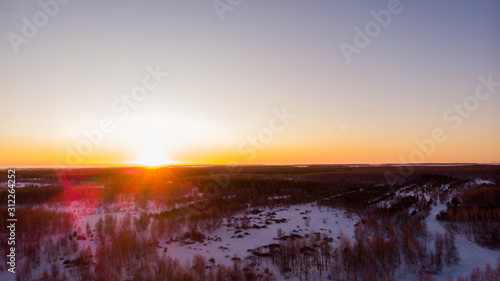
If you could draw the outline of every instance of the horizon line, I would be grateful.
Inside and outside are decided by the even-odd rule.
[[[214,167],[225,166],[301,166],[432,166],[453,165],[457,166],[472,165],[500,165],[500,161],[495,161],[493,162],[440,162],[418,163],[306,163],[284,164],[273,164],[259,163],[251,164],[229,163],[225,164],[217,163],[175,163],[155,166],[151,166],[134,164],[106,164],[64,165],[58,166],[42,165],[38,166],[36,165],[31,166],[25,165],[19,166],[11,165],[13,166],[0,165],[0,170],[17,169],[81,169],[104,168],[148,168],[153,169],[179,167],[195,167],[210,166]]]

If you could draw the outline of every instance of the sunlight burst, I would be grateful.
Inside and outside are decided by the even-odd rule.
[[[158,144],[153,144],[149,143],[151,144],[144,145],[138,158],[135,162],[140,165],[150,167],[156,167],[172,163],[167,159],[166,154],[164,147]]]

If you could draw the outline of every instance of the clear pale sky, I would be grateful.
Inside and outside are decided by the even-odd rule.
[[[370,41],[347,61],[340,46],[343,42],[355,46],[356,27],[362,30],[375,19],[371,11],[387,10],[389,1],[358,1],[294,0],[284,1],[244,0],[220,16],[211,1],[93,1],[73,0],[66,4],[45,0],[52,15],[48,15],[37,1],[0,1],[0,166],[29,167],[76,163],[84,165],[187,163],[191,164],[236,162],[244,164],[345,163],[400,163],[421,152],[423,162],[500,162],[500,1],[400,1],[398,10]],[[148,67],[170,73],[125,115],[121,97],[141,85],[148,74]],[[497,82],[488,98],[473,98],[481,76],[487,78]],[[113,131],[102,134],[102,140],[92,144],[83,133],[98,129],[103,120],[112,122]],[[434,129],[443,130],[440,143],[428,144],[426,152],[414,142],[432,138]],[[276,112],[284,109],[295,118],[283,120],[276,117]],[[469,102],[467,110],[458,113],[454,107],[465,101]],[[30,30],[24,18],[31,24],[38,20],[37,32]],[[481,94],[486,95],[489,91],[483,85]]]

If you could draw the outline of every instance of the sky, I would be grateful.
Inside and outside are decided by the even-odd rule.
[[[64,0],[16,1],[0,0],[0,167],[25,167],[95,165],[225,164],[432,163],[491,163],[500,160],[500,1],[352,1],[300,0],[140,1],[100,1]]]

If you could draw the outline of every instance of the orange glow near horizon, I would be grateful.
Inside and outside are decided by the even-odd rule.
[[[330,136],[318,135],[311,131],[307,139],[300,138],[302,129],[293,124],[282,133],[277,133],[272,141],[258,149],[247,143],[244,154],[237,149],[241,143],[237,140],[217,145],[203,141],[176,141],[161,131],[153,130],[145,137],[134,137],[133,132],[128,136],[120,136],[128,142],[108,138],[110,140],[94,147],[89,155],[81,155],[80,163],[67,151],[77,151],[77,145],[80,141],[53,142],[34,139],[16,142],[12,141],[0,148],[0,167],[9,168],[65,167],[72,168],[82,167],[125,166],[159,167],[169,165],[224,165],[234,163],[241,165],[265,164],[272,165],[305,164],[394,164],[411,162],[410,155],[419,149],[414,140],[426,140],[430,133],[424,132],[418,135],[408,132],[399,136],[383,133],[376,137],[367,138],[362,131],[345,132]],[[471,131],[457,132],[448,131],[448,140],[441,144],[436,144],[434,151],[423,159],[423,163],[498,163],[500,150],[497,144],[500,139],[500,134],[491,134],[489,138],[481,138],[484,134],[466,134]],[[243,134],[237,138],[247,140],[247,136]],[[247,152],[254,148],[255,155]],[[331,143],[324,139],[334,139]]]
[[[262,150],[256,150],[256,156],[252,158],[249,154],[241,154],[235,149],[214,148],[210,149],[167,149],[158,143],[146,142],[131,150],[136,152],[121,152],[117,149],[109,150],[103,147],[86,157],[82,157],[82,163],[67,162],[67,154],[56,150],[46,149],[41,152],[34,149],[27,150],[23,153],[6,151],[2,155],[1,167],[35,168],[40,167],[69,167],[67,168],[110,166],[140,166],[152,168],[170,165],[220,165],[231,164],[247,165],[260,164],[277,165],[300,164],[385,164],[389,163],[394,164],[411,162],[409,158],[413,151],[418,151],[418,147],[410,143],[406,145],[397,144],[389,145],[369,143],[362,143],[329,145],[325,144],[321,145],[271,145]],[[459,142],[452,141],[437,147],[434,153],[423,159],[425,163],[496,163],[494,156],[499,154],[499,148],[495,147],[493,142],[480,146],[472,146],[466,149],[466,144]],[[401,155],[405,161],[401,161]]]

